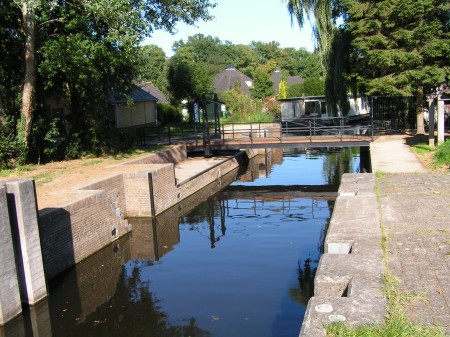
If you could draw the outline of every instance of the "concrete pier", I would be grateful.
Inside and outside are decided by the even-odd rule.
[[[20,314],[22,310],[19,292],[19,286],[17,277],[11,231],[9,220],[6,191],[6,186],[0,186],[0,258],[2,269],[2,274],[0,278],[0,325],[4,324]]]
[[[47,295],[47,289],[42,258],[37,212],[37,208],[34,181],[26,179],[22,179],[7,182],[5,186],[8,197],[9,212],[14,243],[18,278],[19,279],[21,299],[23,303],[33,305],[44,299]]]

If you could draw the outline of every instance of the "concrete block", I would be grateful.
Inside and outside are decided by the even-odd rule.
[[[360,296],[365,297],[369,297],[368,293],[378,292],[377,296],[382,296],[381,289],[381,278],[384,272],[384,268],[382,260],[378,257],[373,255],[365,255],[349,254],[345,255],[339,254],[324,254],[320,260],[318,269],[315,278],[315,285],[314,292],[315,296],[334,296],[338,297],[343,296],[345,290],[347,290],[345,296],[350,297]]]
[[[13,236],[17,236],[16,240],[16,256],[21,255],[21,259],[17,259],[17,265],[19,278],[20,290],[22,302],[32,305],[44,299],[47,295],[47,289],[44,271],[42,256],[38,223],[38,213],[36,201],[34,182],[28,179],[19,179],[6,182],[6,189],[10,203],[15,206],[9,209],[15,211],[15,214],[11,214],[13,218],[12,225],[14,229],[12,230]]]
[[[342,297],[314,297],[309,300],[305,316],[300,333],[301,337],[319,337],[326,336],[326,326],[333,322],[342,321],[351,326],[356,326],[366,324],[382,324],[384,320],[386,302],[384,298],[373,299],[373,298],[366,299],[362,298]]]
[[[16,316],[20,314],[22,310],[20,297],[19,286],[14,255],[14,251],[10,224],[8,206],[5,186],[0,186],[0,262],[1,266],[0,289],[0,326],[11,320]]]

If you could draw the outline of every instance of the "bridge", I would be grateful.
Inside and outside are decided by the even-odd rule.
[[[203,151],[207,154],[211,151],[222,150],[222,151],[255,148],[294,148],[345,147],[357,147],[368,148],[373,139],[374,129],[369,123],[352,125],[345,124],[344,118],[331,118],[325,121],[318,119],[311,118],[270,123],[231,123],[219,125],[213,123],[207,127],[201,124],[194,125],[189,127],[172,126],[162,127],[141,127],[136,129],[137,145],[168,144],[184,143],[190,152]]]

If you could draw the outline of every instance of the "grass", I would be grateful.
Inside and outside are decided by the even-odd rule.
[[[89,161],[88,161],[82,164],[82,166],[91,166],[96,165],[104,161],[101,159],[94,159]]]
[[[439,145],[436,152],[434,156],[434,161],[436,165],[450,165],[450,139],[446,139],[448,140],[443,144]]]
[[[426,326],[410,321],[406,314],[406,304],[416,301],[428,301],[426,295],[422,294],[407,294],[399,290],[398,280],[387,271],[382,280],[382,288],[385,294],[387,302],[387,313],[384,324],[380,325],[363,325],[355,327],[351,327],[342,322],[334,322],[326,327],[327,337],[377,337],[381,336],[386,337],[445,337],[446,335],[441,328],[433,326]],[[381,243],[385,265],[387,270],[388,253],[387,248],[388,239],[386,234],[385,227],[380,217],[380,226],[382,234]],[[376,173],[376,182],[375,191],[377,198],[380,212],[381,212],[380,201],[381,193],[379,185],[381,179],[385,177],[384,172]]]
[[[34,169],[34,165],[23,165],[14,168],[2,169],[0,171],[0,177],[6,177],[12,174],[16,174],[26,172],[32,171]]]
[[[436,147],[431,147],[424,143],[420,143],[410,146],[415,152],[418,156],[424,158],[428,156],[431,157],[432,161],[431,165],[433,169],[440,169],[438,168],[448,169],[450,166],[450,139],[447,139],[446,142]]]
[[[342,322],[333,323],[327,327],[327,337],[377,337],[381,336],[386,337],[445,337],[445,333],[440,328],[425,326],[412,322],[406,317],[405,310],[405,305],[411,301],[424,300],[423,296],[419,295],[409,296],[399,291],[398,280],[388,273],[384,277],[382,283],[383,289],[386,295],[387,301],[387,316],[384,325],[361,326],[353,328],[349,327]]]
[[[52,181],[53,179],[53,175],[50,173],[42,173],[40,174],[34,175],[30,177],[30,178],[34,179],[37,186],[41,186]]]

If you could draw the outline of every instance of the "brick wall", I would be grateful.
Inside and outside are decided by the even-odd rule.
[[[81,190],[71,192],[74,200],[71,204],[62,207],[45,209],[39,212],[40,231],[43,259],[47,279],[51,278],[68,268],[81,261],[131,230],[131,227],[117,210],[105,192],[101,190]]]

